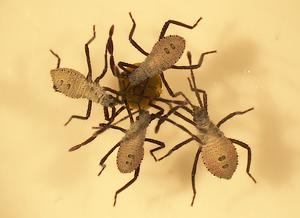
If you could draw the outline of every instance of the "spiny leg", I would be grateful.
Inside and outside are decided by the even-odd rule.
[[[102,172],[106,167],[105,162],[107,159],[113,152],[116,148],[120,146],[121,142],[118,142],[115,146],[110,149],[107,153],[101,160],[99,164],[102,168],[98,174],[98,176],[100,176]]]
[[[133,23],[133,25],[130,32],[129,36],[129,40],[132,45],[139,51],[143,54],[147,56],[148,55],[150,54],[148,53],[138,45],[134,39],[132,38],[136,27],[136,25],[135,21],[132,16],[131,11],[129,14],[131,19]]]
[[[175,69],[196,69],[200,68],[203,62],[205,55],[212,54],[212,53],[216,53],[218,51],[214,50],[212,51],[206,52],[201,54],[200,58],[199,59],[198,64],[194,65],[184,66],[180,66],[174,65],[170,68]]]
[[[104,55],[104,67],[102,72],[95,80],[96,83],[100,83],[99,82],[105,75],[107,71],[108,63],[107,56],[107,52],[108,50],[110,54],[113,54],[113,42],[112,37],[114,30],[114,25],[112,25],[109,31],[109,37],[107,41]]]
[[[243,142],[235,139],[229,138],[231,141],[232,142],[246,149],[248,153],[247,160],[247,166],[246,171],[249,176],[254,182],[255,184],[256,182],[255,178],[251,175],[250,171],[251,159],[251,150],[250,146]]]
[[[197,169],[197,165],[200,153],[201,153],[202,147],[199,147],[195,156],[195,157],[192,170],[191,176],[192,182],[193,196],[191,204],[191,206],[193,206],[195,197],[196,197],[196,194],[195,179]]]
[[[244,111],[238,111],[231,113],[224,118],[220,121],[218,122],[216,126],[219,127],[228,120],[237,115],[241,115],[246,113],[254,109],[253,107],[251,108],[250,108]]]
[[[115,206],[116,205],[117,197],[118,194],[123,191],[136,181],[136,180],[138,177],[140,170],[140,166],[135,170],[134,177],[133,179],[132,179],[121,188],[120,189],[116,191],[114,198],[114,202],[113,206]]]
[[[165,147],[165,143],[161,141],[149,138],[145,138],[145,141],[156,144],[159,146],[150,150],[150,154],[151,154],[155,161],[157,161],[157,159],[154,154],[154,152],[164,148]]]
[[[166,22],[165,22],[164,26],[163,26],[160,34],[159,39],[162,39],[164,37],[167,30],[170,24],[172,24],[186,28],[191,29],[195,28],[196,27],[198,23],[202,18],[200,17],[196,22],[194,25],[188,25],[178,21],[173,20],[169,20]]]
[[[194,140],[194,138],[192,137],[190,138],[189,138],[180,143],[176,145],[166,154],[158,159],[157,161],[160,161],[165,158],[172,154],[172,153],[180,148],[184,145]]]
[[[64,125],[65,125],[65,126],[69,124],[72,119],[77,119],[86,120],[90,117],[92,106],[92,102],[90,99],[88,102],[87,112],[86,110],[86,116],[74,115],[71,116]]]
[[[59,55],[54,52],[54,51],[50,49],[50,51],[57,59],[57,68],[56,66],[57,70],[60,66],[61,59],[60,59]]]

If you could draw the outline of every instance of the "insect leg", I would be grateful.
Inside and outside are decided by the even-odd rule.
[[[184,116],[180,114],[177,112],[176,111],[181,108],[182,108],[192,115],[193,115],[193,111],[187,107],[183,105],[179,105],[177,106],[176,106],[169,110],[169,112],[165,115],[160,118],[155,128],[155,132],[157,133],[158,132],[160,127],[163,122],[165,122],[166,119],[173,113],[179,117],[180,117],[186,121],[192,124],[193,125],[195,125],[195,123]]]
[[[195,157],[192,170],[191,176],[192,182],[193,196],[191,204],[191,206],[193,206],[195,197],[196,197],[196,192],[195,181],[195,177],[197,169],[197,165],[200,153],[201,153],[202,147],[199,147],[195,156]]]
[[[131,73],[132,72],[127,69],[127,68],[131,68],[134,69],[139,68],[135,65],[124,62],[120,61],[119,60],[118,65],[123,71],[127,73]]]
[[[146,56],[150,54],[147,52],[139,46],[133,38],[132,39],[136,26],[136,25],[135,21],[132,16],[131,11],[129,14],[131,19],[133,23],[133,25],[130,32],[129,36],[129,40],[132,45],[139,51]]]
[[[134,177],[133,179],[132,179],[121,188],[120,189],[116,191],[114,198],[114,202],[113,206],[115,206],[116,205],[117,197],[118,194],[123,191],[127,188],[133,183],[135,182],[139,175],[140,170],[140,166],[135,170]]]
[[[89,49],[88,45],[95,39],[96,35],[95,29],[95,25],[93,25],[93,35],[90,39],[85,45],[85,50],[86,58],[88,67],[88,71],[87,78],[86,76],[87,81],[92,82],[92,71],[90,59]],[[79,119],[86,120],[90,117],[92,106],[92,101],[89,100],[87,109],[86,116],[74,115],[71,116],[68,121],[64,124],[65,126],[74,118]]]
[[[170,155],[175,151],[182,147],[184,145],[194,140],[194,138],[192,137],[190,138],[189,138],[186,140],[176,145],[166,154],[158,159],[157,161],[160,161]]]
[[[155,161],[157,161],[157,159],[154,154],[154,152],[164,148],[165,147],[165,143],[164,142],[149,138],[145,138],[145,141],[156,144],[159,146],[150,150],[150,154],[151,154]]]
[[[105,162],[107,159],[113,152],[116,148],[120,146],[121,142],[118,142],[114,147],[110,149],[106,155],[102,158],[99,164],[102,168],[98,174],[98,176],[100,176],[102,172],[105,168],[106,167]]]
[[[73,151],[78,149],[83,146],[86,145],[92,141],[96,138],[101,134],[107,130],[112,122],[113,122],[114,118],[120,114],[125,108],[125,106],[123,106],[117,110],[114,117],[111,117],[110,121],[109,122],[105,124],[106,125],[95,132],[93,132],[95,133],[83,142],[70,148],[69,151]]]
[[[206,111],[208,110],[207,95],[206,91],[202,90],[203,89],[193,88],[190,80],[188,77],[188,79],[191,90],[195,92],[199,103],[202,108],[202,102],[199,95],[198,94],[199,92],[202,93],[203,97],[203,103],[206,110]]]
[[[237,115],[241,115],[250,111],[254,109],[253,107],[251,108],[250,108],[244,111],[238,111],[231,113],[224,118],[220,121],[218,122],[216,126],[219,127],[228,120]]]
[[[235,139],[229,138],[231,142],[232,142],[246,149],[247,149],[248,155],[247,162],[247,166],[246,171],[249,176],[254,182],[255,184],[256,182],[255,178],[251,175],[250,171],[251,159],[251,150],[250,146],[245,143]]]
[[[91,39],[90,37],[90,39],[85,45],[85,49],[86,59],[88,67],[88,73],[86,79],[87,77],[87,81],[92,82],[92,70],[90,58],[89,47],[88,47],[91,42],[95,39],[96,35],[95,29],[95,25],[93,25],[93,35]]]
[[[74,115],[72,115],[64,125],[65,125],[65,126],[69,124],[69,123],[73,118],[77,119],[86,120],[90,117],[92,106],[92,101],[89,100],[88,103],[87,111],[86,112],[86,116]]]
[[[208,52],[202,53],[199,59],[198,64],[194,65],[184,66],[180,66],[174,65],[170,68],[175,69],[196,69],[200,68],[203,62],[205,55],[212,54],[210,53],[215,53],[217,52],[215,49],[214,51],[210,51]]]
[[[112,25],[109,31],[109,37],[107,41],[104,55],[104,67],[102,72],[95,80],[96,83],[100,83],[99,82],[105,75],[107,71],[107,67],[108,63],[107,58],[107,52],[108,50],[111,55],[112,58],[113,56],[113,42],[112,37],[114,29],[114,25]]]
[[[195,28],[196,27],[198,23],[202,18],[200,17],[196,22],[194,25],[188,25],[178,21],[173,20],[169,20],[166,22],[165,22],[164,26],[163,26],[160,34],[159,39],[162,39],[164,37],[167,30],[170,24],[172,24],[186,28],[191,29]]]
[[[201,144],[203,144],[203,143],[197,136],[193,134],[187,129],[183,126],[170,119],[167,119],[165,120],[171,123],[177,127],[181,129],[191,136],[194,140]]]
[[[59,68],[60,66],[61,59],[60,59],[59,55],[54,52],[54,51],[50,49],[50,51],[57,59],[57,67],[55,68]]]

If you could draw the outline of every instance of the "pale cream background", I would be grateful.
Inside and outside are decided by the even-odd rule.
[[[39,1],[35,0],[21,1],[1,0],[0,5],[0,55],[1,65],[0,88],[1,92],[0,201],[0,218],[97,217],[193,217],[299,217],[300,172],[299,119],[299,50],[299,18],[300,3],[296,0],[196,1],[67,1],[63,0]],[[133,176],[120,174],[116,168],[114,156],[108,161],[108,166],[101,177],[97,177],[99,160],[123,135],[111,129],[84,149],[71,153],[67,152],[69,147],[84,140],[92,133],[91,127],[103,120],[101,106],[95,105],[90,121],[73,121],[67,128],[62,125],[71,114],[85,114],[86,101],[69,99],[53,91],[49,72],[57,62],[49,52],[50,47],[62,56],[62,66],[71,67],[86,74],[86,65],[83,46],[92,34],[92,25],[96,24],[97,38],[90,46],[94,75],[102,70],[104,47],[110,25],[115,24],[115,47],[116,59],[131,62],[142,61],[144,57],[130,45],[127,38],[132,24],[127,13],[131,10],[137,23],[135,39],[149,52],[156,39],[165,20],[174,19],[192,24],[200,15],[204,18],[193,31],[172,26],[167,33],[181,35],[187,39],[187,49],[191,50],[195,61],[201,52],[216,49],[218,53],[207,58],[201,70],[197,71],[198,84],[209,93],[209,110],[212,120],[217,121],[230,112],[254,106],[255,110],[249,114],[235,118],[222,127],[226,135],[245,141],[251,145],[253,153],[252,172],[258,182],[255,186],[246,174],[246,152],[238,147],[240,163],[232,179],[228,181],[218,179],[207,172],[203,165],[199,164],[196,184],[198,192],[194,208],[189,206],[192,195],[190,173],[197,145],[191,144],[164,161],[156,164],[147,152],[137,182],[119,196],[117,207],[112,207],[114,192]],[[160,135],[153,134],[152,125],[148,135],[166,141],[168,148],[188,137],[176,128],[166,125]],[[185,90],[191,97],[186,80],[188,72],[168,70],[166,75],[175,90]],[[102,83],[116,88],[116,82],[110,74]],[[179,63],[187,64],[185,54]]]

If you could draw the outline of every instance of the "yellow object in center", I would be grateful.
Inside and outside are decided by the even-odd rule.
[[[135,86],[133,86],[129,85],[128,89],[125,88],[127,87],[129,83],[128,79],[126,78],[119,78],[119,81],[120,91],[123,91],[126,89],[126,97],[128,102],[129,106],[134,109],[139,107],[143,109],[146,109],[150,107],[149,104],[153,99],[158,97],[161,95],[162,89],[162,84],[161,79],[159,75],[153,76],[155,77],[150,78]],[[126,68],[129,72],[133,72],[135,70],[132,68],[126,67]],[[136,63],[135,66],[140,66],[140,63]],[[145,96],[147,97],[142,97]]]

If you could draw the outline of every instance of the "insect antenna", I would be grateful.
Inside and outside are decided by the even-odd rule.
[[[195,92],[197,99],[199,103],[200,107],[203,107],[203,104],[197,88],[196,86],[195,77],[193,71],[193,69],[190,69],[192,81],[193,83],[193,87],[192,84],[189,78],[188,79],[190,86],[191,90]],[[187,56],[190,66],[192,65],[192,56],[190,51],[188,51],[187,54]]]
[[[61,59],[60,59],[59,55],[54,52],[54,51],[50,49],[50,52],[58,59],[57,63],[57,67],[55,68],[59,68],[60,66]]]

